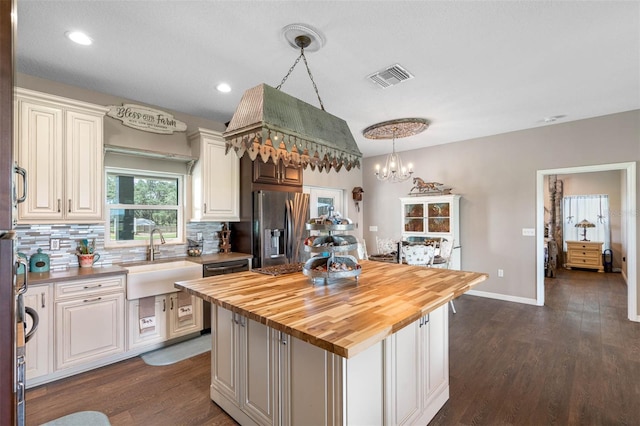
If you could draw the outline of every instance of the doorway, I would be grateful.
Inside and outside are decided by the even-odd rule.
[[[537,258],[536,263],[537,289],[536,304],[540,306],[544,305],[544,207],[544,178],[549,175],[586,173],[604,171],[619,170],[623,171],[623,178],[621,195],[623,220],[623,240],[626,244],[626,252],[627,304],[628,320],[640,322],[637,307],[637,247],[636,234],[637,221],[635,217],[636,203],[636,162],[621,163],[543,170],[537,171],[536,188],[536,248]]]

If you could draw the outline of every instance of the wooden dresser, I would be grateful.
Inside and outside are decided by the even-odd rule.
[[[597,269],[599,273],[604,271],[602,256],[602,242],[580,241],[567,241],[567,258],[566,267],[569,268],[573,267],[580,268]]]

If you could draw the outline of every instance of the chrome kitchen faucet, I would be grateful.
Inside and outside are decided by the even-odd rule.
[[[149,258],[150,262],[155,260],[155,256],[160,254],[159,246],[155,246],[153,243],[154,235],[155,232],[158,232],[160,239],[161,244],[165,244],[166,242],[160,229],[158,228],[153,228],[150,233],[150,237]]]

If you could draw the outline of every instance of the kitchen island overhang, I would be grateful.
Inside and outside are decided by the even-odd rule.
[[[350,358],[464,293],[488,278],[486,273],[459,271],[361,260],[362,272],[357,282],[353,279],[342,279],[326,284],[315,284],[301,273],[273,276],[256,273],[251,271],[175,283],[175,287],[236,313],[343,357]]]
[[[361,261],[362,271],[357,282],[352,278],[315,285],[301,273],[273,276],[246,272],[175,283],[176,287],[212,303],[211,399],[242,425],[296,425],[300,424],[355,425],[427,424],[449,399],[448,302],[486,279],[488,274],[365,261]]]

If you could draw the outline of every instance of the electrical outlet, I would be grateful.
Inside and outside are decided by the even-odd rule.
[[[522,235],[525,236],[535,236],[535,228],[522,228]]]
[[[378,227],[376,226],[370,226],[369,229],[370,232],[376,232],[378,231]]]
[[[195,235],[197,235],[197,241],[201,241],[203,239],[203,235],[202,232],[199,232]]]
[[[50,250],[59,250],[60,248],[60,239],[59,239],[54,238],[50,239]]]
[[[502,278],[503,276],[504,278],[504,273],[503,269],[498,269],[497,272],[498,277]]]

